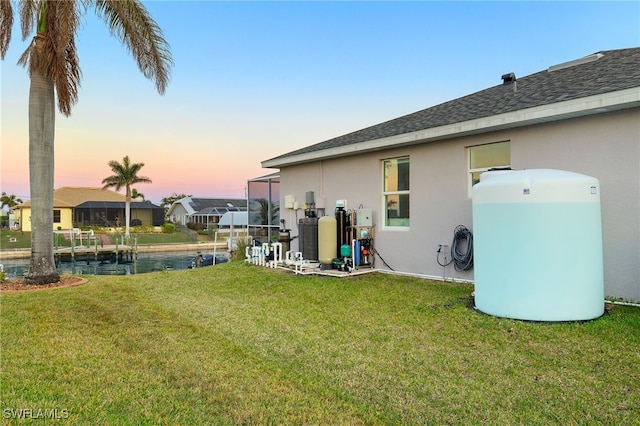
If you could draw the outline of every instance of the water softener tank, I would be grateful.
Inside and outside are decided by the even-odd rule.
[[[600,191],[599,181],[595,178],[566,171],[540,169],[534,170],[487,172],[482,174],[480,182],[473,187],[472,202],[473,210],[475,305],[479,310],[492,315],[516,319],[542,321],[569,321],[595,319],[604,313],[604,291]]]
[[[322,265],[330,265],[336,256],[337,232],[337,223],[336,218],[329,216],[323,216],[318,221],[318,259]]]
[[[318,218],[314,217],[306,217],[304,218],[300,218],[298,223],[299,239],[299,250],[302,254],[304,259],[311,260],[318,260]]]

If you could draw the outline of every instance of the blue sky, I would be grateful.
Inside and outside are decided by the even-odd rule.
[[[79,99],[69,119],[59,115],[56,124],[56,186],[99,186],[102,179],[110,174],[107,161],[129,155],[133,161],[146,163],[142,172],[154,181],[137,189],[155,202],[175,192],[214,197],[243,197],[247,180],[273,171],[260,168],[260,162],[284,153],[499,84],[501,75],[510,72],[523,76],[602,50],[640,46],[640,2],[323,2],[144,1],[172,48],[175,64],[165,97],[158,95],[152,82],[144,79],[129,54],[90,10],[77,40],[83,76]],[[1,66],[2,190],[29,199],[27,102],[29,83],[26,71],[15,65],[25,46],[16,23],[10,49]]]

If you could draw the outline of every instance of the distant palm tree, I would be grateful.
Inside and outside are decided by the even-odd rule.
[[[125,238],[130,239],[130,206],[132,198],[132,192],[131,185],[139,183],[152,183],[149,177],[138,176],[138,173],[145,163],[135,163],[131,164],[128,156],[125,156],[122,163],[113,160],[108,163],[114,174],[102,180],[103,189],[114,187],[118,191],[124,187],[125,191]]]
[[[10,195],[3,191],[1,196],[0,199],[0,207],[7,205],[9,209],[9,213],[13,209],[11,208],[23,202],[23,200],[19,198],[17,198],[15,194],[10,194]]]
[[[130,51],[144,76],[155,81],[158,92],[163,95],[168,84],[172,59],[168,43],[164,40],[161,29],[150,16],[140,0],[17,0],[23,41],[36,29],[36,35],[18,62],[28,68],[31,82],[29,97],[29,157],[31,212],[31,254],[29,271],[26,278],[29,283],[44,284],[59,281],[53,255],[53,195],[54,173],[55,100],[57,95],[58,108],[63,115],[68,116],[77,100],[81,74],[74,37],[82,24],[82,15],[92,6],[99,17],[103,19],[111,31]],[[0,58],[4,59],[10,42],[13,22],[13,12],[10,0],[0,0]]]
[[[132,188],[131,192],[131,196],[132,200],[135,199],[141,198],[143,202],[146,201],[145,195],[144,194],[137,191],[137,189],[133,188]]]
[[[259,213],[262,225],[270,225],[277,221],[278,217],[279,210],[279,206],[269,202],[266,198],[256,199],[260,206]]]
[[[174,202],[184,198],[193,196],[190,194],[183,194],[185,193],[178,194],[174,192],[171,196],[165,197],[161,199],[161,206],[166,209],[170,207]]]

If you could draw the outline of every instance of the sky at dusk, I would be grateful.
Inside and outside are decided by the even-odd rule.
[[[205,197],[244,197],[247,180],[275,171],[261,168],[260,162],[287,152],[413,112],[502,83],[500,76],[513,71],[518,78],[601,50],[640,47],[640,2],[483,2],[379,1],[331,2],[160,1],[144,1],[169,42],[175,63],[165,96],[157,94],[154,84],[143,77],[129,53],[90,8],[76,40],[83,75],[78,101],[69,118],[56,114],[55,186],[101,186],[102,179],[112,174],[107,162],[129,156],[132,162],[146,163],[140,173],[154,181],[135,188],[155,203],[175,192]],[[22,40],[16,19],[10,48],[1,66],[1,191],[29,200],[28,139],[28,106],[29,78],[25,69],[15,64],[29,42]]]

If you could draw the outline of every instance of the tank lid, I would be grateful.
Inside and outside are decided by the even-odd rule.
[[[473,186],[472,198],[473,204],[484,203],[571,202],[600,202],[600,193],[599,182],[596,178],[574,172],[551,169],[527,169],[523,170],[486,172],[481,175],[480,182]]]

